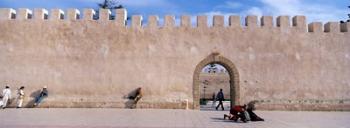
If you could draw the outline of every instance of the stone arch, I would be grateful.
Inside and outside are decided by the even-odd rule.
[[[240,94],[239,77],[239,73],[235,65],[228,59],[222,56],[217,53],[213,53],[200,62],[196,67],[194,72],[193,81],[193,109],[199,109],[200,107],[199,103],[200,97],[199,84],[200,86],[199,76],[202,69],[207,65],[211,63],[216,63],[221,65],[225,67],[228,72],[230,76],[230,92],[231,102],[231,106],[240,104]]]

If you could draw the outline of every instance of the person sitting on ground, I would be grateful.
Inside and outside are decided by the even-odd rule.
[[[264,119],[256,115],[253,111],[256,109],[255,106],[256,101],[253,101],[248,103],[247,111],[250,117],[251,121],[264,121]]]
[[[129,107],[133,108],[136,108],[136,106],[138,102],[142,97],[142,90],[141,89],[143,88],[140,87],[136,89],[134,94],[129,96],[128,98],[132,100],[133,100],[133,105]]]
[[[135,101],[135,105],[142,97],[142,91],[140,86],[139,88],[137,88],[134,101]]]
[[[35,99],[34,107],[38,106],[41,101],[46,97],[48,96],[48,93],[47,88],[48,87],[44,86],[40,93]]]
[[[230,120],[238,121],[238,119],[241,119],[241,121],[246,122],[248,121],[245,115],[246,107],[246,105],[241,106],[239,105],[235,105],[237,106],[233,106],[230,110],[230,112],[227,116],[227,114],[224,114],[224,119],[226,119],[226,117]]]

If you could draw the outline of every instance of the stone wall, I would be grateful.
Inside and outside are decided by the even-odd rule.
[[[350,110],[350,40],[350,23],[340,24],[336,22],[329,22],[324,25],[318,21],[306,25],[305,16],[296,16],[291,19],[287,16],[279,16],[276,20],[270,16],[264,16],[260,19],[256,16],[247,16],[243,27],[239,16],[231,16],[227,19],[223,16],[214,16],[212,25],[208,26],[208,16],[197,16],[196,26],[192,26],[191,16],[181,16],[180,25],[176,25],[174,16],[168,15],[164,17],[164,25],[160,27],[157,16],[150,16],[147,22],[142,22],[142,16],[132,16],[130,26],[125,26],[126,10],[116,10],[116,20],[109,20],[110,11],[101,9],[98,20],[91,19],[94,13],[92,9],[85,9],[83,17],[78,16],[79,11],[75,9],[69,9],[65,15],[62,10],[54,9],[48,14],[45,9],[34,9],[33,15],[29,9],[0,9],[0,87],[4,88],[5,84],[10,85],[15,94],[15,89],[21,86],[25,86],[26,97],[25,102],[29,106],[35,92],[43,86],[48,86],[50,94],[40,107],[125,107],[130,101],[124,98],[137,87],[143,87],[144,96],[139,103],[138,108],[186,108],[186,104],[191,108],[198,109],[199,97],[199,85],[197,85],[197,70],[208,61],[215,61],[229,68],[234,67],[231,73],[233,80],[231,84],[235,91],[230,97],[235,99],[233,104],[242,104],[258,99],[258,108],[272,110]],[[228,19],[228,26],[223,23]]]
[[[199,89],[200,87],[200,94],[201,92],[200,98],[203,99],[207,99],[212,100],[213,93],[215,93],[215,97],[221,88],[222,90],[223,88],[224,98],[227,100],[231,99],[230,98],[230,78],[228,73],[202,73],[204,72],[200,73],[199,79],[201,83]],[[203,94],[204,92],[204,87],[206,87],[205,90],[205,94]]]

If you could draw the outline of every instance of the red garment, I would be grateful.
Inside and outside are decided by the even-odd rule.
[[[230,113],[233,115],[237,115],[239,111],[240,112],[243,112],[244,110],[243,111],[243,106],[236,105],[238,106],[234,106],[230,109]]]

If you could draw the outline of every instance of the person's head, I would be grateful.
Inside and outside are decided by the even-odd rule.
[[[5,86],[6,90],[7,89],[11,88],[9,86]]]
[[[220,92],[222,92],[222,89],[220,89]]]
[[[43,89],[47,89],[47,86],[43,86]]]
[[[253,100],[255,101],[250,101],[247,105],[247,109],[255,110],[256,108],[255,107],[255,103],[258,101]]]
[[[245,103],[242,107],[242,109],[247,110],[247,105]]]
[[[22,86],[21,85],[20,89],[24,89],[26,87]]]

